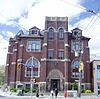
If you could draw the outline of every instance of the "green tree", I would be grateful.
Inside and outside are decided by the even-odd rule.
[[[75,81],[72,85],[72,89],[75,90],[79,89],[78,88],[78,85]]]
[[[5,67],[4,65],[0,65],[0,85],[3,85],[4,83],[4,79]]]

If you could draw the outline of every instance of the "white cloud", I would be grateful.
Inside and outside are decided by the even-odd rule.
[[[2,24],[15,26],[17,25],[19,27],[18,25],[22,25],[20,26],[23,27],[27,29],[31,28],[32,26],[36,26],[42,29],[44,28],[45,16],[68,16],[69,19],[70,17],[70,19],[77,16],[78,17],[81,12],[82,14],[84,8],[85,7],[83,7],[79,4],[84,1],[80,0],[72,0],[74,1],[68,0],[3,0],[2,2],[1,0],[0,7],[0,20],[1,18],[0,23]],[[19,23],[17,23],[12,19],[17,19],[15,18],[19,19]],[[83,9],[80,9],[76,7],[75,6],[79,6]],[[26,16],[27,13],[27,18]],[[74,8],[73,6],[74,5]]]
[[[0,34],[0,65],[2,65],[6,64],[6,59],[7,55],[8,47],[9,42],[8,41],[10,37],[14,37],[14,34],[12,32],[8,31],[2,31]]]
[[[1,0],[3,1],[0,0],[1,1],[0,4],[0,23],[3,24],[4,24],[8,23],[10,19],[12,19],[21,18],[19,17],[30,10],[30,9],[33,5],[33,3],[36,4],[42,0]]]
[[[60,16],[58,17],[62,16],[65,17],[63,16],[68,16],[69,19],[70,17],[70,19],[77,16],[77,18],[80,14],[81,13],[85,10],[81,9],[80,9],[76,7],[73,8],[73,6],[64,2],[62,1],[64,0],[44,0],[46,1],[42,2],[35,6],[31,8],[28,14],[28,17],[27,18],[21,17],[19,21],[19,24],[24,27],[28,29],[32,27],[32,26],[36,26],[42,29],[44,29],[45,17],[46,16]],[[66,0],[67,2],[75,4],[81,6],[83,8],[80,4],[80,1],[82,0],[73,0],[73,2],[70,0]]]
[[[0,65],[2,65],[6,64],[6,59],[8,48],[7,50],[8,42],[9,41],[4,40],[3,36],[1,34],[0,36]]]
[[[34,2],[34,0],[3,0],[0,4],[1,8],[0,13],[1,11],[1,14],[8,18],[11,18],[9,19],[19,17],[23,12],[27,11],[30,7],[31,5],[32,7],[32,2]],[[26,7],[26,5],[27,5],[27,6]]]
[[[13,33],[9,31],[6,32],[8,38],[13,37],[14,37],[14,33]]]
[[[4,38],[3,39],[9,40],[9,38],[14,37],[15,34],[9,31],[1,31],[1,34]]]

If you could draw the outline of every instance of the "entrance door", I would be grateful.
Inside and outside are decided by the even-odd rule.
[[[51,79],[51,89],[53,89],[58,88],[56,89],[60,90],[60,79]]]

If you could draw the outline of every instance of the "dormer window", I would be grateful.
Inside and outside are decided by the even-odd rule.
[[[81,37],[82,35],[80,31],[74,31],[73,34],[74,37]]]
[[[34,27],[30,29],[29,30],[29,35],[39,36],[40,34],[40,29],[36,28],[38,27]]]
[[[77,35],[77,31],[76,30],[73,34],[75,37]]]
[[[38,33],[37,30],[32,30],[32,34],[35,35],[39,34]]]
[[[82,30],[78,29],[80,28],[76,28],[72,30],[73,35],[76,39],[77,38],[82,36]]]

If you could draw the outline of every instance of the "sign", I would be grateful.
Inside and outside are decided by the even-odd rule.
[[[21,70],[21,64],[17,64],[17,70]]]
[[[77,90],[67,90],[68,97],[73,97],[77,98],[78,97],[77,94]]]
[[[81,60],[80,65],[79,71],[83,71],[84,67],[84,65],[82,61]]]

